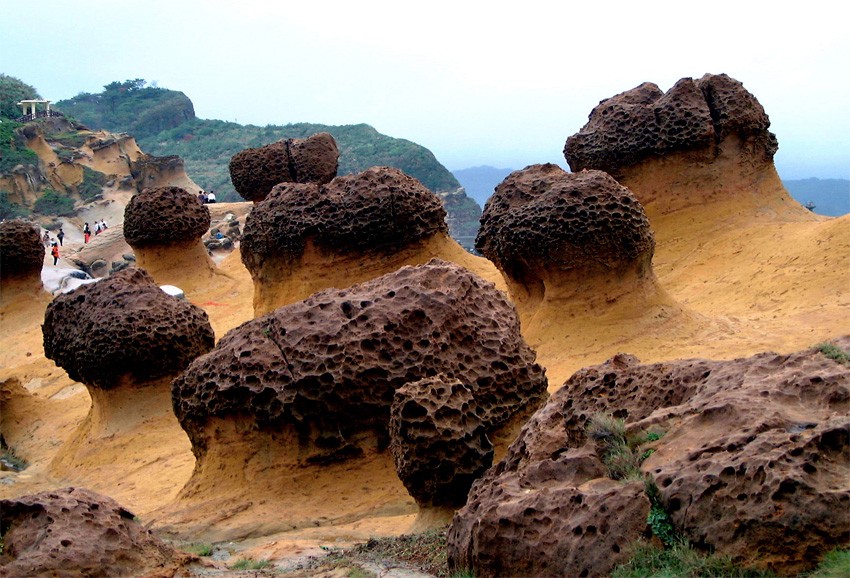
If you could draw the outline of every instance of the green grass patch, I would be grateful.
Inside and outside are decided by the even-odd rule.
[[[643,578],[704,577],[727,578],[773,578],[774,574],[761,570],[738,567],[727,557],[715,555],[702,555],[682,541],[672,547],[663,549],[644,542],[639,542],[633,546],[633,552],[629,561],[616,567],[611,574],[612,578]]]
[[[847,366],[850,366],[850,354],[837,346],[829,343],[821,343],[815,346],[821,353],[830,359]]]
[[[192,543],[182,547],[181,549],[189,553],[194,554],[198,556],[205,557],[212,555],[214,548],[212,544],[208,543]]]
[[[817,568],[811,573],[807,575],[807,578],[847,578],[850,574],[850,550],[844,549],[845,550],[836,549],[826,554]]]
[[[242,558],[228,567],[233,570],[258,570],[268,568],[272,566],[271,562],[265,559],[259,560],[253,560]]]
[[[42,215],[57,216],[70,216],[74,215],[74,200],[51,189],[47,189],[35,202],[33,207],[33,211]]]

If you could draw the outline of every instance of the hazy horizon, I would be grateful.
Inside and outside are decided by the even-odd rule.
[[[142,5],[88,1],[73,3],[43,0],[25,25],[7,26],[0,37],[1,71],[35,87],[44,98],[59,101],[84,92],[99,93],[110,82],[142,78],[161,87],[184,92],[194,102],[197,117],[264,126],[304,122],[337,125],[367,123],[383,134],[416,142],[432,151],[449,171],[483,165],[517,167],[550,161],[567,168],[562,152],[566,139],[580,130],[597,102],[648,81],[667,91],[679,78],[725,73],[743,83],[765,108],[781,147],[774,160],[782,178],[847,178],[850,174],[850,113],[850,77],[834,66],[850,58],[850,38],[831,4],[817,0],[800,7],[771,4],[768,8],[727,0],[717,0],[707,12],[664,0],[650,6],[614,0],[602,12],[589,5],[556,5],[538,0],[521,4],[436,1],[422,7],[375,0],[292,5],[246,0],[240,3],[150,0]]]

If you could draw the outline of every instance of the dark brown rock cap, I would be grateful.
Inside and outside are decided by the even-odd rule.
[[[390,428],[391,448],[399,478],[420,506],[459,507],[465,504],[470,487],[492,464],[493,446],[487,435],[487,429],[478,414],[479,410],[471,390],[457,380],[448,380],[442,374],[407,384],[396,390],[391,408]]]
[[[149,274],[142,269],[128,268],[92,284],[83,285],[75,290],[58,296],[48,305],[42,327],[45,355],[65,370],[71,378],[87,385],[105,389],[116,387],[119,377],[130,374],[138,381],[151,380],[180,372],[196,357],[210,350],[214,344],[214,334],[205,312],[192,304],[169,295],[162,291]]]
[[[181,188],[169,186],[147,189],[133,196],[125,209],[123,231],[128,244],[135,248],[159,245],[167,245],[200,239],[209,228],[211,220],[209,209],[198,201],[198,197]]]
[[[39,228],[33,223],[19,219],[0,222],[0,275],[4,279],[27,277],[38,275],[42,269],[45,252],[45,248],[42,241]]]
[[[274,186],[283,182],[324,184],[330,181],[337,175],[339,152],[336,142],[331,134],[322,131],[305,139],[287,139],[256,148],[245,149],[232,157],[229,167],[232,182],[237,192],[247,200],[257,202],[263,200],[271,191]]]
[[[259,426],[279,429],[287,423],[295,427],[304,443],[328,455],[359,453],[354,441],[360,432],[372,432],[387,447],[390,408],[395,390],[408,383],[440,374],[468,385],[479,409],[477,415],[489,431],[521,411],[532,410],[547,396],[544,370],[535,363],[535,355],[522,338],[514,308],[496,287],[459,266],[435,259],[422,266],[405,266],[395,272],[343,290],[329,289],[246,323],[226,334],[211,353],[196,360],[172,385],[175,414],[190,437],[196,456],[205,444],[203,428],[210,418],[243,415],[250,410]]]
[[[700,79],[682,78],[665,94],[655,84],[645,83],[633,89],[602,101],[592,110],[587,124],[576,134],[567,139],[563,154],[572,170],[597,169],[619,176],[621,169],[647,159],[675,152],[705,149],[711,155],[721,141],[730,135],[736,135],[743,141],[751,142],[765,161],[771,161],[778,147],[775,135],[769,131],[769,118],[755,96],[748,92],[740,82],[724,74],[706,74]]]
[[[308,238],[322,250],[343,254],[372,251],[379,252],[392,252],[440,232],[446,233],[445,211],[439,198],[416,179],[395,168],[373,167],[358,174],[337,177],[325,185],[284,183],[275,186],[268,198],[257,204],[247,218],[241,243],[242,260],[251,272],[267,259],[297,260],[302,255]]]
[[[3,552],[0,558],[0,576],[16,577],[31,576],[141,576],[158,570],[164,577],[166,566],[172,570],[190,557],[177,552],[136,521],[133,514],[112,499],[83,488],[70,487],[17,498],[0,500],[0,525],[3,537]]]
[[[649,267],[654,251],[654,237],[644,210],[633,194],[605,172],[593,170],[569,173],[554,164],[539,164],[511,173],[495,190],[485,207],[475,247],[511,278],[522,280],[535,271],[580,271],[590,273],[617,271],[636,266]]]

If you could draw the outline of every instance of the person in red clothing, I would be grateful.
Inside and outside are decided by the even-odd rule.
[[[88,223],[86,222],[83,230],[84,236],[84,243],[88,243],[90,239],[91,235],[91,230]]]
[[[58,245],[55,241],[52,245],[51,255],[53,256],[53,261],[54,259],[53,265],[56,266],[59,258],[59,249]]]

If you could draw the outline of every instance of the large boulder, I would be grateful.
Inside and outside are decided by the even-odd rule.
[[[484,423],[478,414],[477,402],[470,389],[457,380],[448,380],[442,374],[407,384],[395,391],[390,418],[391,448],[399,476],[420,507],[439,507],[458,508],[464,504],[471,485],[492,464],[493,448]]]
[[[388,491],[378,472],[391,469],[389,422],[394,393],[407,384],[438,375],[466,384],[476,404],[460,408],[473,412],[489,435],[514,427],[514,422],[534,410],[546,397],[546,378],[532,351],[521,338],[516,313],[502,292],[458,265],[435,260],[424,265],[404,268],[345,290],[329,289],[246,323],[226,334],[211,353],[196,360],[173,384],[174,410],[191,441],[197,462],[193,478],[181,494],[189,500],[221,498],[231,479],[243,478],[249,456],[262,456],[262,469],[250,471],[250,495],[221,499],[226,503],[253,502],[269,493],[268,500],[281,500],[301,490],[295,476],[335,475],[331,464],[344,463],[348,477],[362,464],[372,472],[370,480],[346,488],[349,509],[360,503],[377,507]],[[321,495],[315,496],[319,510],[330,508]],[[343,509],[327,516],[353,515]],[[233,492],[246,492],[246,487],[232,487]]]
[[[141,577],[171,575],[188,562],[191,557],[178,551],[155,536],[138,521],[132,513],[110,498],[83,488],[70,487],[11,499],[0,500],[0,525],[3,537],[3,548],[0,554],[0,577],[42,576]]]
[[[769,569],[780,574],[796,574],[812,568],[824,553],[836,547],[847,547],[850,519],[844,514],[850,505],[850,481],[846,475],[850,464],[850,368],[814,349],[788,355],[768,353],[730,361],[694,359],[643,365],[633,356],[618,355],[605,363],[578,371],[525,426],[506,457],[472,488],[467,505],[458,514],[449,533],[449,556],[452,566],[470,568],[478,575],[603,575],[623,559],[628,544],[644,535],[646,518],[622,509],[612,515],[612,505],[626,498],[632,509],[648,498],[637,491],[641,482],[611,485],[598,449],[588,432],[588,422],[603,415],[625,420],[625,439],[649,439],[645,434],[652,431],[661,438],[633,448],[638,469],[658,491],[653,498],[669,513],[674,529],[696,548],[730,556],[735,563]],[[592,508],[593,517],[576,517],[575,511],[587,503],[588,495],[570,500],[570,493],[583,492],[591,485],[611,489],[610,501]],[[581,547],[576,542],[583,542],[589,557],[577,563],[567,554]],[[850,337],[837,341],[839,347],[850,351]],[[564,552],[563,556],[538,555],[534,561],[533,552]],[[524,517],[511,513],[530,503]],[[617,534],[616,542],[606,542],[612,532]],[[506,548],[508,537],[517,545]]]
[[[573,172],[588,168],[603,170],[617,177],[622,176],[622,169],[653,157],[662,157],[674,152],[705,150],[705,160],[709,161],[715,156],[718,143],[733,135],[746,142],[766,161],[771,161],[778,147],[775,135],[768,131],[770,124],[768,117],[758,100],[737,81],[724,74],[714,75],[707,74],[698,80],[683,77],[665,94],[655,84],[646,82],[633,89],[604,100],[591,111],[588,123],[576,134],[567,139],[564,154]]]
[[[185,301],[167,295],[143,269],[128,268],[96,283],[82,286],[73,291],[57,296],[47,308],[42,328],[45,356],[67,371],[71,378],[93,388],[108,389],[116,387],[123,376],[132,376],[135,381],[144,382],[179,373],[195,358],[211,349],[214,343],[214,335],[206,314],[203,310]]]
[[[149,188],[133,196],[125,208],[123,229],[125,237],[129,245],[135,249],[151,246],[166,245],[190,241],[197,241],[210,228],[210,214],[208,208],[197,200],[197,196],[180,187],[166,186],[167,187]]]
[[[476,272],[487,268],[448,237],[444,208],[439,198],[417,180],[394,168],[374,167],[357,174],[338,177],[325,184],[280,183],[276,186],[265,200],[258,202],[246,220],[241,243],[241,256],[255,283],[254,307],[258,315],[301,299],[327,287],[345,287],[397,270],[400,266],[422,264],[434,257],[456,262]]]
[[[232,157],[229,167],[232,182],[237,192],[247,200],[257,202],[262,201],[276,185],[283,182],[324,184],[332,180],[337,174],[339,153],[337,145],[332,135],[328,133],[317,133],[306,139],[287,139],[256,148],[245,149]]]
[[[658,283],[652,265],[655,243],[653,231],[643,208],[631,191],[602,171],[588,169],[570,174],[554,164],[539,164],[511,173],[495,190],[485,207],[476,243],[476,248],[502,272],[522,322],[523,334],[538,354],[554,383],[560,383],[578,367],[603,360],[623,347],[646,347],[647,327],[673,342],[679,341],[681,332],[694,336],[703,323],[671,298]],[[591,360],[576,360],[573,351],[592,351],[599,357]],[[669,326],[658,332],[658,324]]]
[[[124,211],[124,237],[134,252],[137,265],[147,271],[158,283],[179,286],[185,291],[198,291],[215,282],[216,267],[201,239],[210,228],[211,218],[209,208],[200,202],[196,195],[181,187],[167,186],[147,189],[131,198]]]
[[[45,253],[45,249],[38,227],[33,223],[21,220],[0,221],[0,267],[3,279],[31,277],[40,274],[43,264]]]

